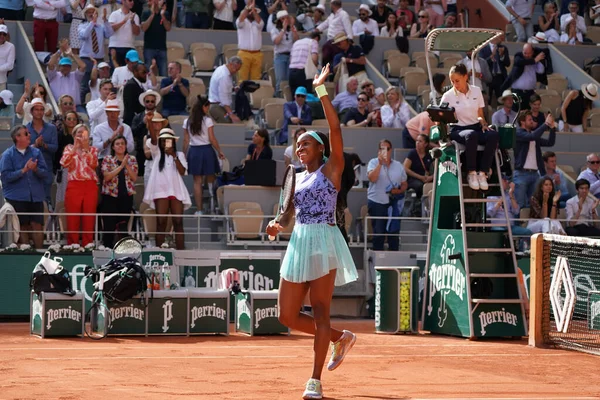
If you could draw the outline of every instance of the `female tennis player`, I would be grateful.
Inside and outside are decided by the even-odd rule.
[[[312,82],[321,101],[330,128],[330,141],[324,134],[312,131],[306,132],[297,139],[296,153],[307,170],[297,174],[293,203],[295,209],[296,221],[286,254],[282,262],[279,298],[280,321],[290,328],[314,335],[314,360],[312,376],[308,381],[303,395],[303,399],[322,399],[321,375],[330,342],[334,342],[328,367],[330,371],[337,369],[357,339],[351,331],[332,329],[330,323],[330,306],[334,285],[339,286],[357,280],[357,271],[347,245],[336,224],[335,216],[337,195],[341,185],[341,178],[344,167],[343,143],[339,119],[323,84],[329,75],[330,69],[328,64]],[[308,289],[314,317],[300,312]],[[283,228],[272,220],[267,227],[267,233],[273,237]]]

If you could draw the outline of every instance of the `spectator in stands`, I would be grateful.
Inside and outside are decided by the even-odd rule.
[[[134,4],[133,0],[122,0],[122,4],[121,8],[111,13],[108,21],[112,26],[114,33],[109,39],[110,65],[114,68],[124,65],[126,61],[128,52],[136,47],[134,45],[135,37],[141,33],[140,24],[140,18],[132,9]],[[117,83],[113,80],[114,85],[119,87],[123,83]]]
[[[212,6],[210,0],[183,0],[183,4],[185,9],[185,28],[192,29],[210,29],[211,18],[209,15],[209,10]]]
[[[540,31],[544,33],[547,41],[551,43],[552,42],[559,42],[559,33],[561,30],[560,26],[559,15],[556,3],[550,1],[544,4],[544,13],[538,17],[538,23]]]
[[[52,55],[47,67],[48,80],[53,94],[56,100],[63,95],[67,94],[72,97],[75,105],[79,112],[85,112],[85,108],[82,104],[81,97],[81,84],[85,73],[86,65],[75,53],[66,53],[67,57],[62,57],[59,62],[60,53],[58,52]],[[71,57],[77,64],[77,69],[72,72],[72,62]],[[59,71],[56,70],[57,63]]]
[[[48,95],[45,87],[36,83],[32,88],[29,79],[25,80],[23,93],[15,109],[18,118],[21,118],[24,125],[27,125],[31,120],[31,101],[35,98],[39,98],[43,100],[45,107],[44,120],[47,122],[51,122],[53,115],[53,110],[52,106],[48,101]]]
[[[146,91],[148,70],[144,64],[137,64],[135,68],[133,77],[126,83],[123,89],[123,101],[124,105],[123,122],[128,125],[131,125],[134,115],[144,110],[144,106],[139,103],[140,95]]]
[[[433,160],[429,152],[430,141],[428,134],[421,133],[417,135],[415,148],[410,150],[403,164],[405,170],[408,177],[408,189],[414,190],[418,198],[421,198],[423,194],[423,187],[425,183],[433,182],[433,172],[431,168]]]
[[[152,90],[147,90],[139,96],[138,100],[140,104],[144,108],[143,112],[140,112],[135,115],[132,121],[131,129],[134,140],[134,145],[138,167],[139,174],[144,175],[145,171],[145,164],[146,158],[143,150],[144,138],[148,133],[149,126],[152,122],[154,115],[157,114],[156,107],[160,104],[161,100],[160,94]],[[157,129],[157,133],[166,126],[160,125]]]
[[[530,103],[532,117],[535,123],[534,129],[543,124],[545,120],[545,116],[543,112],[541,112],[541,97],[535,92],[529,99],[529,105]]]
[[[557,220],[558,214],[558,202],[561,195],[560,191],[556,191],[552,179],[546,176],[537,181],[534,192],[530,199],[530,214],[527,228],[533,233],[545,233],[560,234],[564,235],[565,233],[560,221]]]
[[[238,74],[238,79],[240,82],[246,80],[260,80],[262,73],[262,67],[263,55],[261,51],[262,43],[262,31],[264,24],[260,17],[260,9],[254,7],[254,0],[251,0],[250,6],[245,7],[236,21],[238,44],[238,56],[242,61],[242,66]]]
[[[481,91],[477,86],[468,85],[469,78],[466,67],[461,63],[451,67],[449,75],[454,89],[445,92],[441,99],[442,104],[447,102],[450,107],[455,107],[458,123],[451,128],[450,138],[466,146],[465,156],[468,185],[474,190],[488,190],[487,178],[493,161],[499,138],[497,132],[489,128],[485,120],[484,109],[485,105]],[[477,145],[485,146],[478,168],[477,163]]]
[[[376,124],[376,116],[377,112],[369,112],[369,102],[368,95],[364,92],[359,92],[357,99],[358,103],[356,108],[352,108],[344,115],[343,125],[347,126],[360,127],[369,127]]]
[[[298,15],[296,19],[301,25],[302,23],[302,28],[304,32],[312,32],[317,25],[321,23],[326,12],[324,5],[318,4],[313,8],[312,15],[310,12]]]
[[[133,198],[136,189],[134,185],[138,175],[138,165],[135,157],[127,153],[127,140],[122,136],[118,136],[111,142],[111,153],[104,158],[101,165],[103,179],[101,192],[102,196],[102,212],[106,214],[122,214],[120,215],[107,215],[103,216],[103,234],[102,238],[104,247],[112,248],[115,241],[115,230],[119,232],[118,241],[122,235],[126,235],[128,222],[133,209]]]
[[[279,143],[284,144],[288,144],[288,127],[290,124],[295,125],[312,125],[312,112],[310,106],[306,102],[307,90],[303,87],[297,87],[295,94],[295,101],[284,103],[284,119],[279,138]]]
[[[287,11],[283,10],[277,13],[277,21],[275,27],[269,32],[274,45],[274,64],[276,83],[275,90],[276,94],[281,95],[281,81],[289,81],[289,71],[290,57],[294,42],[299,39],[298,32],[295,26],[293,18],[288,15]]]
[[[400,0],[398,9],[396,10],[396,14],[398,19],[398,23],[402,28],[404,30],[410,29],[410,28],[416,21],[415,15],[409,7],[409,0]]]
[[[116,94],[112,91],[113,85],[110,80],[105,80],[100,83],[100,99],[90,101],[86,106],[91,131],[93,132],[98,125],[107,121],[105,109],[107,102],[116,100]]]
[[[78,29],[80,25],[86,21],[85,8],[86,10],[86,0],[74,0],[67,2],[70,7],[70,11],[72,18],[70,25],[69,35],[69,39],[71,46],[72,51],[76,54],[79,54],[81,44],[78,33]],[[90,6],[95,8],[91,3]]]
[[[147,126],[146,134],[143,138],[143,151],[145,160],[144,165],[144,187],[148,187],[148,182],[153,168],[154,160],[149,146],[150,140],[151,136],[150,132],[153,130],[158,137],[160,130],[167,128],[169,124],[167,119],[163,118],[162,115],[157,112],[154,112],[150,122],[145,124],[146,128]],[[143,158],[142,157],[138,157],[138,160]],[[139,169],[139,163],[138,166]]]
[[[600,203],[600,199],[594,200],[588,196],[590,191],[590,183],[584,179],[578,179],[575,184],[577,195],[569,199],[566,204],[566,210],[568,225],[565,230],[569,236],[574,236],[595,237],[600,236],[600,229],[598,229],[598,217],[596,209]]]
[[[599,99],[598,88],[595,84],[591,83],[581,85],[581,90],[571,90],[563,102],[561,109],[562,120],[564,123],[563,131],[570,132],[586,132],[588,125],[588,116],[590,111],[593,107],[593,102]]]
[[[418,114],[412,118],[407,121],[403,130],[402,133],[403,148],[408,149],[416,149],[416,142],[419,135],[424,135],[429,137],[431,127],[435,124],[433,122],[430,118],[428,112],[425,111]],[[430,140],[427,140],[428,145]]]
[[[444,15],[446,11],[446,3],[442,0],[415,0],[415,12],[425,11],[428,13],[431,26],[434,28],[443,25],[444,21]]]
[[[210,107],[209,111],[211,116],[216,123],[239,123],[240,119],[235,114],[231,107],[232,103],[233,81],[232,76],[238,72],[242,66],[242,61],[239,57],[235,56],[229,59],[227,63],[216,68],[211,77],[209,85],[209,96]]]
[[[265,129],[259,129],[254,132],[252,139],[252,143],[248,147],[247,155],[246,156],[245,161],[250,160],[255,160],[264,159],[271,160],[273,156],[272,150],[270,146],[269,132]]]
[[[352,108],[356,108],[358,103],[357,99],[358,95],[357,96],[358,81],[355,77],[351,77],[351,78],[347,80],[346,87],[346,91],[338,93],[333,100],[332,104],[337,111],[340,116],[340,120],[343,120],[343,116],[348,110]]]
[[[237,2],[234,0],[213,0],[214,9],[213,18],[213,29],[218,30],[236,30],[233,23],[234,17],[234,13],[237,9]]]
[[[41,99],[36,98],[32,102],[31,110],[32,120],[27,126],[30,136],[31,146],[38,148],[42,153],[48,173],[44,183],[46,198],[50,205],[51,193],[51,187],[53,178],[52,173],[53,160],[54,155],[58,148],[58,142],[57,131],[55,126],[43,120],[45,109],[45,105]]]
[[[160,93],[163,98],[163,105],[162,112],[163,116],[167,118],[172,115],[187,115],[187,98],[190,92],[189,89],[190,85],[189,81],[181,76],[181,71],[182,67],[180,63],[176,61],[174,62],[170,62],[168,66],[168,77],[162,79]]]
[[[550,113],[546,118],[544,124],[534,129],[535,123],[529,110],[520,111],[517,121],[518,127],[516,133],[516,141],[514,151],[514,156],[515,160],[514,165],[513,181],[516,186],[515,194],[520,207],[523,208],[530,206],[527,201],[533,193],[536,183],[540,176],[544,176],[546,173],[542,157],[541,146],[550,147],[555,144],[556,132],[556,124],[552,115]],[[542,137],[544,133],[550,127],[550,133],[548,139]]]
[[[64,117],[68,111],[76,111],[74,100],[69,94],[65,94],[59,97],[58,103],[59,109],[59,113],[55,115],[51,122],[56,128],[58,135],[62,134],[64,130]]]
[[[33,6],[33,14],[34,50],[37,52],[47,51],[51,53],[55,52],[57,48],[58,32],[58,25],[57,18],[58,10],[66,6],[65,0],[47,0],[49,1],[34,0],[31,5]]]
[[[372,102],[372,109],[375,110],[380,110],[385,104],[386,103],[385,92],[382,88],[379,87],[375,89],[374,96],[375,102]]]
[[[511,63],[508,50],[506,46],[502,44],[502,36],[493,40],[489,45],[485,47],[479,52],[478,56],[486,61],[492,77],[491,81],[488,85],[490,97],[490,103],[495,103],[496,99],[502,95],[502,86],[507,77],[507,67],[509,67]]]
[[[141,63],[139,56],[136,50],[131,50],[127,52],[126,57],[127,63],[123,66],[115,68],[112,77],[113,86],[118,89],[122,87],[134,77],[134,73],[137,65]],[[153,59],[150,69],[150,80],[146,80],[146,82],[141,84],[145,90],[157,88],[157,83],[158,68],[156,63]]]
[[[105,156],[110,154],[112,141],[118,136],[125,136],[127,143],[127,150],[130,154],[134,149],[134,142],[130,126],[119,120],[120,110],[118,101],[114,100],[108,100],[105,106],[105,110],[107,115],[107,121],[96,126],[92,133],[92,144],[97,150],[97,157],[101,162]]]
[[[16,1],[8,0],[2,0],[0,3],[0,15],[4,19],[14,21],[23,21],[25,18],[25,1],[21,0]]]
[[[380,217],[399,217],[402,212],[405,192],[407,188],[407,174],[401,162],[392,159],[392,143],[385,139],[379,142],[378,157],[370,160],[367,169],[367,175],[369,180],[368,195],[368,213],[370,217],[379,217],[372,220],[373,236],[373,250],[378,251],[384,250],[384,242],[387,234],[388,251],[399,251],[399,243],[400,219],[385,219]]]
[[[520,208],[515,198],[515,184],[509,180],[508,176],[503,173],[501,178],[504,194],[504,202],[506,203],[508,216],[511,220],[520,218]],[[498,202],[487,202],[487,218],[492,223],[498,223],[505,220],[505,218],[503,202],[499,196],[488,196],[487,199],[492,200],[498,199]],[[513,221],[511,221],[511,231],[513,235],[526,236],[531,236],[532,232],[528,229]],[[506,231],[506,229],[502,227],[492,227],[492,231]]]
[[[500,110],[496,111],[492,116],[492,124],[498,128],[504,125],[508,124],[512,124],[516,117],[517,117],[517,113],[512,109],[514,103],[513,94],[508,88],[498,100],[503,106]]]
[[[206,97],[198,96],[195,102],[189,117],[183,122],[184,138],[183,150],[187,157],[189,167],[188,174],[193,176],[194,182],[194,198],[196,205],[196,215],[202,215],[203,211],[203,186],[204,180],[211,189],[215,179],[215,175],[221,171],[218,159],[226,159],[214,134],[214,123],[208,114],[210,103]],[[213,195],[212,190],[210,190],[211,198]]]
[[[341,0],[331,0],[331,12],[327,19],[316,27],[316,32],[323,32],[327,29],[327,41],[324,45],[322,51],[322,66],[332,62],[336,54],[342,51],[340,48],[333,43],[334,39],[338,34],[343,33],[349,40],[353,39],[352,26],[350,17],[346,11],[342,9],[342,4]]]
[[[0,93],[0,117],[9,117],[14,121],[15,112],[13,102],[13,93],[8,90],[2,90]],[[13,124],[11,122],[11,127]]]
[[[85,214],[93,214],[97,212],[98,189],[98,180],[96,170],[98,163],[98,150],[90,145],[90,137],[88,128],[84,125],[78,125],[74,131],[74,144],[65,147],[60,163],[64,167],[68,169],[68,182],[65,197],[65,211],[70,214],[67,218],[67,241],[69,245],[79,244],[80,228],[82,228],[81,237],[83,246],[94,242],[95,215],[81,215]]]
[[[481,89],[482,93],[487,94],[487,86],[492,80],[492,76],[487,63],[483,58],[478,56],[473,62],[472,59],[472,52],[467,52],[466,57],[462,59],[459,63],[464,64],[467,68],[468,73],[470,82],[472,79],[472,71],[475,70],[475,86],[477,86]]]
[[[569,17],[566,21],[565,31],[560,37],[560,42],[571,45],[583,44],[583,37],[582,33],[578,31],[576,23],[578,22],[574,19]]]
[[[8,29],[6,25],[0,23],[0,90],[5,90],[7,86],[7,74],[14,69],[15,56],[15,48],[13,44],[8,41]]]
[[[170,213],[174,232],[176,249],[181,250],[185,248],[185,243],[182,213],[191,206],[191,199],[182,177],[187,171],[188,165],[184,153],[177,150],[176,143],[177,137],[171,129],[163,128],[158,136],[154,130],[150,130],[151,137],[146,143],[151,150],[154,161],[150,178],[146,187],[143,201],[155,209],[157,214],[166,214]],[[156,244],[160,247],[164,242],[168,216],[157,217],[157,225]]]
[[[287,147],[284,152],[284,162],[286,167],[291,164],[296,168],[296,172],[301,172],[304,168],[296,152],[297,148],[297,141],[301,134],[307,131],[305,128],[301,127],[294,131],[292,144]]]
[[[564,204],[571,196],[567,184],[567,180],[561,171],[557,170],[557,158],[555,153],[551,151],[547,151],[543,153],[542,158],[544,162],[544,166],[546,171],[546,176],[550,177],[553,181],[555,188],[561,192],[560,200],[560,208],[564,208]]]
[[[367,104],[369,111],[371,111],[373,106],[377,101],[375,98],[375,90],[374,83],[369,79],[365,79],[360,85],[360,91],[364,92],[367,95],[368,99],[368,104]]]
[[[0,173],[3,195],[6,201],[11,204],[18,216],[21,230],[20,239],[22,243],[29,244],[30,232],[36,249],[43,248],[43,229],[44,219],[43,215],[44,209],[43,203],[46,199],[44,193],[48,170],[43,156],[39,149],[30,145],[30,135],[26,127],[22,125],[17,125],[11,131],[11,138],[14,144],[5,151],[0,159]],[[24,215],[20,213],[39,213],[39,215]]]
[[[167,34],[171,29],[171,25],[175,20],[169,14],[167,10],[167,6],[164,2],[161,7],[160,0],[148,0],[149,10],[144,11],[142,18],[143,22],[141,28],[144,33],[144,59],[147,67],[149,69],[154,59],[158,67],[158,72],[160,76],[165,76],[167,72]]]
[[[358,12],[359,18],[354,21],[352,26],[353,34],[356,37],[363,35],[379,36],[379,32],[380,28],[377,21],[370,17],[374,14],[367,4],[361,4],[357,12]],[[387,15],[394,13],[385,5],[385,0],[378,0],[378,3],[382,2],[386,10],[386,19],[381,26],[385,26],[385,22],[387,19]],[[375,6],[375,9],[378,10],[378,7]]]
[[[404,36],[403,29],[398,20],[397,14],[390,13],[387,18],[386,23],[380,30],[380,36],[385,37],[395,38],[396,36],[400,36],[400,37]]]
[[[264,30],[269,33],[274,29],[278,20],[277,14],[281,11],[288,12],[288,8],[289,0],[266,0],[264,4],[266,8],[266,12],[263,12],[263,8],[261,6],[261,0],[259,0],[259,3],[255,5],[261,10],[261,20],[265,21],[265,26]],[[290,16],[290,19],[293,23],[295,25],[294,17]]]
[[[512,88],[512,92],[518,95],[521,100],[521,109],[529,109],[529,99],[534,92],[538,79],[537,74],[545,74],[545,68],[542,62],[546,57],[544,52],[538,49],[534,49],[530,43],[526,43],[523,47],[523,51],[515,54],[513,68],[510,74],[507,78],[502,86],[504,91],[508,88]],[[537,50],[537,55],[534,54]]]
[[[430,94],[430,104],[435,104],[439,105],[443,94],[452,86],[443,86],[447,78],[445,74],[435,73],[433,76],[433,84],[435,91],[435,93]]]
[[[522,42],[526,42],[528,37],[533,36],[533,23],[531,20],[535,6],[535,2],[528,0],[508,0],[506,3],[506,8],[512,17],[511,22],[515,30],[517,37],[517,41]]]
[[[411,26],[410,34],[410,38],[425,38],[434,27],[430,22],[430,17],[428,11],[422,10],[418,13],[418,22]]]
[[[587,180],[590,186],[589,190],[594,197],[600,198],[600,157],[595,153],[590,153],[586,158],[588,167],[580,173],[577,179],[579,180],[583,179]]]
[[[590,19],[592,22],[593,26],[600,26],[600,6],[600,0],[595,0],[595,5],[590,7],[589,10]]]
[[[65,112],[64,125],[63,133],[58,134],[58,148],[54,156],[53,171],[56,176],[56,180],[57,188],[54,203],[56,205],[60,202],[64,202],[68,179],[68,169],[61,166],[60,161],[67,145],[74,145],[74,128],[81,122],[78,114],[74,111]]]
[[[91,101],[96,100],[100,98],[100,82],[111,79],[111,73],[109,64],[105,62],[100,62],[98,65],[97,60],[93,59],[93,67],[90,76],[89,87],[91,95],[90,98]]]
[[[315,71],[318,65],[319,53],[319,42],[321,38],[320,33],[313,31],[309,37],[298,40],[294,42],[290,56],[289,75],[289,82],[291,93],[294,93],[298,87],[312,88],[312,77],[306,75],[305,69],[308,63],[313,63]]]
[[[104,45],[104,40],[110,38],[114,32],[112,26],[108,21],[106,17],[106,11],[104,17],[98,22],[98,10],[90,3],[84,10],[86,21],[80,24],[78,28],[77,39],[80,44],[80,48],[79,55],[86,66],[85,74],[82,81],[81,92],[81,98],[84,99],[88,89],[91,89],[90,80],[93,71],[98,63],[106,65],[108,74],[110,74],[110,69],[108,64],[103,62],[105,54]],[[96,78],[91,81],[96,86],[98,71],[96,68]],[[97,94],[97,85],[95,91]],[[104,76],[107,73],[103,72]]]
[[[385,93],[388,102],[389,103],[381,107],[381,115],[383,127],[390,128],[397,128],[403,130],[407,123],[411,117],[411,112],[408,104],[401,95],[400,90],[396,87],[389,87]]]
[[[372,6],[369,11],[369,15],[378,25],[378,31],[385,26],[388,19],[389,14],[394,14],[394,11],[386,4],[386,0],[377,0],[377,4]],[[359,15],[363,8],[361,7],[359,10]],[[369,9],[367,5],[366,9]]]
[[[568,5],[568,13],[565,13],[560,16],[560,23],[561,31],[567,32],[567,25],[572,22],[570,20],[575,20],[576,31],[584,36],[587,32],[587,28],[584,17],[579,14],[579,3],[576,1],[571,1]]]
[[[465,27],[464,22],[464,18],[463,13],[459,13],[458,15],[454,12],[448,12],[445,16],[443,25],[440,26],[440,28],[454,28],[456,27],[463,28]],[[458,25],[457,22],[457,18],[458,20]]]

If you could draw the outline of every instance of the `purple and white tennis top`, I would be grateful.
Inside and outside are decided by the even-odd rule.
[[[301,224],[336,224],[335,213],[338,192],[331,181],[322,174],[323,165],[319,169],[311,173],[303,172],[296,175],[296,182],[293,202],[295,207],[296,223]]]

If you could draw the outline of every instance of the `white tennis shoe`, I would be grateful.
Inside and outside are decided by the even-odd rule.
[[[322,386],[320,380],[315,379],[311,378],[307,382],[305,390],[303,394],[303,400],[314,399],[323,399]]]
[[[343,361],[346,355],[354,345],[356,341],[356,335],[349,331],[344,330],[342,335],[339,340],[332,344],[332,351],[330,360],[327,367],[328,371],[332,371],[339,367]]]

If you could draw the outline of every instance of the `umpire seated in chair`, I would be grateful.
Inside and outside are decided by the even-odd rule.
[[[288,127],[290,124],[295,125],[312,125],[312,114],[310,106],[306,102],[307,92],[306,88],[301,86],[296,89],[295,94],[295,100],[284,104],[284,122],[279,137],[279,144],[287,144],[288,140]]]

